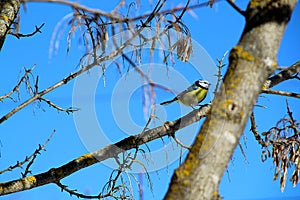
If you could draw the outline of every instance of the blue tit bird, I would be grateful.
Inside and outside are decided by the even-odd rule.
[[[184,105],[189,106],[193,106],[191,107],[198,105],[204,100],[207,94],[210,84],[208,81],[204,80],[197,80],[197,81],[185,90],[177,95],[176,97],[171,100],[160,103],[160,105],[165,105],[169,104],[173,102],[178,102]]]

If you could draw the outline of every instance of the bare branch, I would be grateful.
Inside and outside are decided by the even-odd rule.
[[[291,128],[294,132],[294,136],[299,136],[300,133],[298,129],[300,129],[300,123],[297,123],[297,122],[294,118],[292,114],[293,114],[289,106],[288,101],[286,98],[286,106],[288,115],[290,119],[289,121],[291,124]]]
[[[99,199],[108,197],[111,195],[104,196],[106,195],[87,195],[77,192],[77,190],[75,189],[70,189],[65,185],[64,185],[58,181],[59,182],[54,183],[59,187],[60,187],[62,192],[64,191],[68,192],[71,196],[73,195],[77,197],[78,198],[93,199]]]
[[[30,98],[29,99],[18,106],[2,117],[0,119],[0,124],[7,120],[10,117],[31,103],[39,99],[44,95],[57,88],[67,83],[75,78],[80,75],[96,66],[100,65],[102,62],[113,59],[116,55],[122,54],[123,49],[130,45],[133,40],[137,37],[141,35],[141,33],[144,29],[147,26],[141,26],[133,32],[131,38],[127,39],[120,47],[115,49],[116,50],[112,50],[109,55],[102,55],[102,54],[96,58],[94,56],[94,59],[92,63],[88,64],[87,65],[76,72],[71,74],[65,78],[55,84],[40,92],[34,94],[34,96]],[[156,6],[152,13],[152,15],[149,15],[147,19],[144,23],[146,25],[151,22],[151,21],[157,13],[162,7],[165,1],[159,1]],[[82,60],[91,53],[87,53],[81,60]]]
[[[30,98],[15,108],[5,115],[0,118],[0,124],[2,123],[19,111],[36,100],[40,99],[42,96],[59,87],[67,83],[88,70],[97,65],[97,63],[93,63],[89,65],[88,65],[84,68],[83,68],[76,72],[71,74],[67,77],[63,79],[55,84],[42,91],[35,94],[34,95],[34,96]],[[107,56],[106,58],[110,57],[111,56]]]
[[[97,60],[74,73],[72,73],[68,76],[55,84],[38,93],[37,93],[32,97],[18,106],[2,117],[0,119],[0,124],[2,123],[19,111],[28,105],[36,100],[40,99],[42,96],[67,83],[75,78],[80,75],[96,66],[100,63],[113,58],[115,56],[119,54],[143,29],[143,27],[141,27],[131,38],[127,40],[123,46],[118,49],[114,51],[109,55],[103,57]]]
[[[246,164],[250,163],[247,161],[247,157],[243,147],[241,143],[239,141],[238,145],[242,154],[244,158],[244,163]]]
[[[73,108],[71,107],[66,109],[62,108],[57,105],[53,103],[49,100],[41,97],[42,98],[38,98],[38,100],[46,102],[49,106],[54,108],[59,111],[66,112],[68,114],[75,112],[79,110],[78,108]]]
[[[106,12],[98,9],[94,9],[86,7],[78,3],[64,0],[23,0],[23,2],[46,2],[62,4],[70,6],[74,9],[76,10],[80,10],[91,13],[100,15],[111,19],[114,20],[118,21],[121,18],[118,16],[116,16],[116,13]]]
[[[190,4],[190,0],[187,0],[185,7],[180,14],[178,18],[176,18],[176,22],[179,22],[182,18],[184,14],[188,8],[189,4]]]
[[[300,98],[300,94],[295,93],[291,92],[287,92],[278,90],[274,90],[264,89],[266,90],[262,90],[262,92],[268,94],[272,94],[291,97],[297,98]]]
[[[45,147],[50,141],[56,132],[55,129],[50,136],[47,139],[44,143],[43,145],[39,145],[38,149],[36,149],[34,153],[29,156],[25,156],[27,157],[22,161],[21,162],[17,161],[17,163],[15,165],[11,166],[6,169],[0,171],[0,174],[2,174],[6,172],[11,171],[14,169],[19,167],[22,168],[25,163],[29,162],[29,164],[27,166],[24,174],[26,175],[28,173],[29,169],[29,168],[32,164],[35,158],[41,151],[45,149]]]
[[[125,17],[125,18],[120,17],[122,16],[116,16],[116,12],[108,12],[102,11],[98,9],[89,8],[77,3],[69,1],[61,0],[23,0],[23,2],[50,2],[64,4],[70,6],[74,9],[77,10],[81,10],[87,12],[105,17],[112,20],[102,24],[106,25],[118,23],[129,22],[138,21],[145,18],[150,17],[152,20],[154,16],[158,16],[170,13],[171,12],[178,12],[189,9],[194,9],[198,8],[205,7],[207,6],[207,2],[191,5],[187,7],[185,6],[181,6],[174,8],[170,10],[163,10],[158,12],[154,15],[153,16],[153,12],[138,16],[130,18]],[[222,1],[220,0],[215,0],[214,3]],[[144,25],[148,23],[143,24]],[[160,9],[162,8],[161,6]]]
[[[250,116],[251,126],[250,130],[251,130],[255,137],[255,138],[259,144],[263,147],[266,147],[267,145],[263,140],[259,133],[257,129],[257,127],[255,119],[254,112],[252,112]]]
[[[40,27],[35,26],[36,30],[34,32],[27,34],[15,33],[11,33],[9,34],[13,35],[19,39],[22,37],[30,37],[38,33],[42,33],[41,30],[41,29],[44,25],[46,23],[43,23],[43,24],[39,26]]]
[[[286,80],[292,79],[297,77],[297,74],[300,70],[300,61],[298,61],[291,66],[283,70],[279,73],[269,78],[268,80],[271,81],[269,85],[269,88],[271,88],[276,85]],[[268,89],[267,87],[266,89]]]
[[[211,110],[211,104],[203,105],[199,110],[194,110],[188,114],[172,122],[168,123],[167,130],[165,124],[161,126],[145,131],[141,133],[124,139],[114,144],[109,145],[102,149],[95,152],[86,154],[79,157],[62,166],[57,168],[53,168],[48,171],[43,173],[4,183],[0,183],[0,195],[2,195],[30,189],[47,184],[52,183],[58,183],[62,179],[72,174],[77,171],[94,164],[100,162],[109,158],[117,157],[118,154],[125,151],[138,148],[141,145],[162,137],[167,136],[174,133],[179,130],[193,123],[198,121],[204,117]],[[63,171],[65,173],[60,173]]]

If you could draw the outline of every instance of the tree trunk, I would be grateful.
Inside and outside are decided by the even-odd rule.
[[[1,50],[5,40],[6,36],[9,32],[12,24],[14,20],[18,13],[20,6],[20,0],[1,0],[0,5],[0,50]]]
[[[259,1],[253,0],[249,4],[244,14],[246,20],[246,24],[243,33],[239,42],[231,51],[229,59],[229,67],[224,79],[223,85],[213,101],[211,113],[207,117],[185,161],[175,172],[172,178],[169,189],[164,199],[219,199],[220,197],[218,192],[219,184],[228,163],[235,149],[244,130],[247,121],[263,85],[272,72],[276,69],[277,63],[277,54],[280,43],[293,9],[297,0],[289,0]]]

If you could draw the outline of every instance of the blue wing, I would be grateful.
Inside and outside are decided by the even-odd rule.
[[[177,98],[179,98],[190,92],[198,89],[199,87],[194,84],[192,84],[192,85],[182,92],[177,95]]]

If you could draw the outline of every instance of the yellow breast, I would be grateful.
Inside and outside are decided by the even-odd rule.
[[[196,90],[194,90],[192,91],[187,93],[180,98],[179,97],[179,102],[187,106],[194,106],[198,105],[201,101],[203,101],[207,94],[207,90],[200,88]]]

